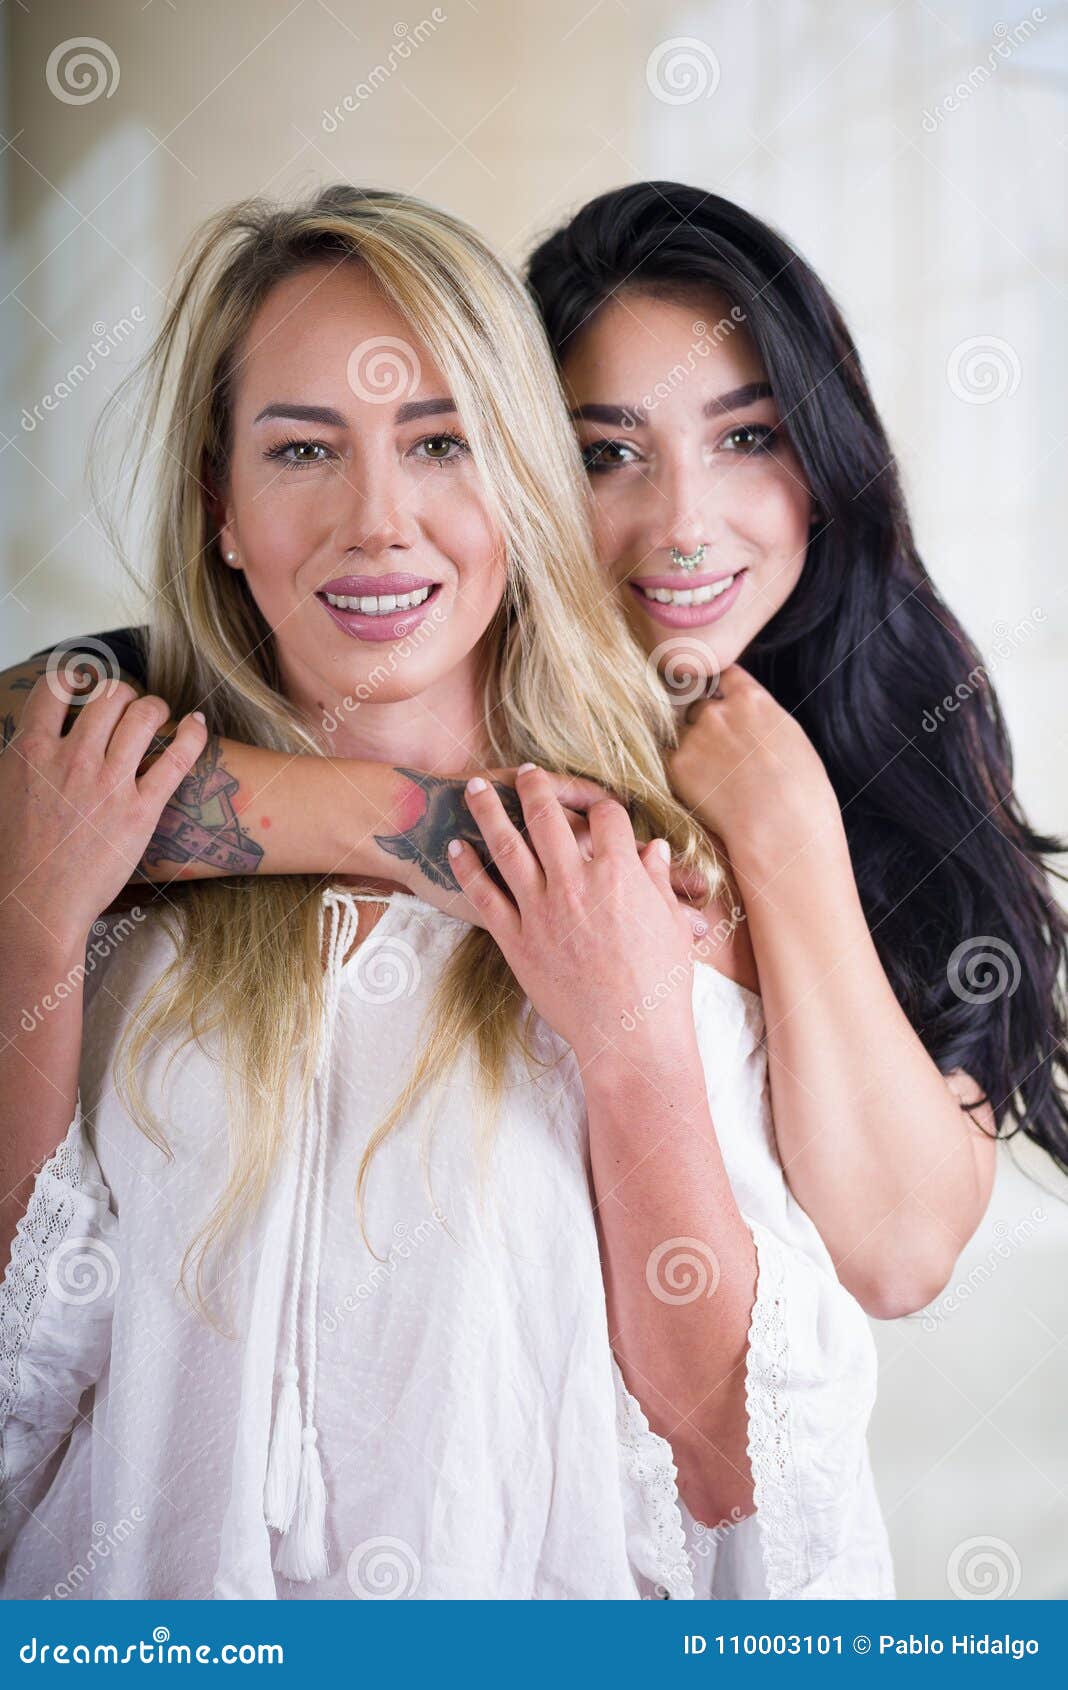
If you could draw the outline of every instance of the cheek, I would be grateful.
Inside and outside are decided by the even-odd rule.
[[[433,490],[424,509],[424,526],[430,541],[455,567],[461,603],[480,613],[494,609],[503,591],[506,574],[505,552],[502,539],[486,508],[484,499],[478,487],[454,485]]]
[[[277,475],[265,481],[235,472],[233,488],[243,563],[250,578],[268,589],[292,573],[317,547],[324,531],[325,504],[309,485],[300,486],[285,482]]]

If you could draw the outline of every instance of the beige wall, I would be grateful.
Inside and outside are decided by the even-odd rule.
[[[1068,629],[1064,206],[1068,20],[1063,6],[891,1],[703,4],[450,1],[408,9],[340,0],[92,0],[4,9],[6,82],[4,360],[8,380],[0,468],[6,532],[1,662],[69,633],[113,626],[136,611],[87,502],[82,463],[90,420],[158,316],[179,249],[198,220],[228,199],[260,191],[285,195],[337,177],[420,193],[473,220],[519,261],[536,235],[601,188],[646,176],[681,176],[730,195],[783,226],[829,280],[852,322],[906,471],[922,545],[936,578],[995,668],[1018,750],[1019,789],[1042,827],[1068,826],[1063,687]],[[987,1553],[1018,1597],[1068,1594],[1062,1405],[1068,1398],[1064,1273],[1068,1236],[1063,1204],[1006,1168],[989,1219],[960,1266],[958,1304],[929,1325],[916,1319],[879,1330],[885,1377],[873,1433],[878,1476],[894,1539],[902,1594],[938,1597],[981,1577]],[[76,35],[103,40],[118,62],[118,85],[79,105],[50,92],[46,71],[51,50]],[[672,104],[650,91],[649,59],[678,38],[694,38],[700,97]],[[118,342],[105,360],[46,411],[44,403],[102,333]],[[377,87],[345,112],[378,65]]]

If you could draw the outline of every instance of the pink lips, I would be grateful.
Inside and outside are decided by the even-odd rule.
[[[725,615],[737,600],[745,575],[744,569],[734,572],[735,578],[732,585],[713,599],[698,605],[685,605],[665,604],[649,598],[641,591],[641,587],[665,587],[671,590],[687,590],[730,578],[731,572],[722,572],[717,575],[695,575],[682,580],[677,576],[642,577],[640,581],[631,580],[627,584],[643,611],[651,618],[667,628],[690,629],[706,626],[718,620]]]
[[[672,573],[633,578],[631,584],[641,587],[657,589],[682,590],[712,585],[739,572],[735,571],[722,571],[718,573],[705,572],[691,573],[677,570]]]
[[[432,580],[405,572],[397,572],[378,576],[358,575],[348,575],[332,579],[321,586],[318,592],[328,592],[336,596],[375,596],[393,594],[403,594],[439,584]]]
[[[350,575],[334,578],[319,589],[315,595],[333,621],[350,637],[376,643],[399,639],[411,634],[430,614],[438,599],[441,583],[405,572],[396,572],[380,576]],[[355,597],[410,593],[425,587],[432,589],[428,597],[420,605],[393,613],[371,615],[329,604],[324,595],[328,592],[336,596]]]

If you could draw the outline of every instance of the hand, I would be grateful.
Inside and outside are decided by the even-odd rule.
[[[466,778],[433,775],[402,767],[396,771],[403,779],[393,806],[396,813],[404,816],[407,824],[395,833],[376,834],[376,844],[402,864],[402,882],[408,890],[448,913],[482,926],[480,915],[460,889],[445,851],[450,837],[462,837],[478,849],[483,840],[466,800]],[[587,817],[592,806],[610,795],[596,783],[582,777],[543,771],[543,777],[558,800],[582,856],[589,861],[594,851]],[[492,783],[504,807],[520,832],[524,827],[522,807],[515,789],[518,771],[514,768],[480,770],[480,777]],[[707,879],[699,869],[688,870],[675,863],[671,870],[671,884],[679,898],[705,904],[709,894]],[[707,924],[696,909],[691,912],[695,932],[707,931]]]
[[[669,1046],[673,1037],[693,1041],[691,925],[671,886],[666,842],[653,840],[639,850],[626,808],[611,796],[600,799],[587,811],[592,857],[584,857],[547,773],[534,767],[515,776],[526,834],[513,822],[493,785],[476,781],[467,786],[467,802],[505,889],[495,883],[472,843],[456,838],[448,847],[450,865],[465,895],[496,942],[535,1010],[572,1047],[582,1064],[595,1060],[606,1046],[618,1046],[627,1019],[653,993],[659,1002],[656,1035]]]
[[[173,739],[139,779],[137,771],[159,729],[169,720],[169,709],[161,697],[139,695],[126,682],[110,683],[81,707],[68,734],[61,733],[75,692],[61,670],[38,678],[28,696],[19,727],[0,760],[0,905],[5,921],[23,915],[65,945],[83,944],[93,922],[125,887],[147,847],[165,805],[204,748],[207,728],[192,716],[183,719]]]
[[[723,672],[718,693],[689,705],[677,748],[667,755],[666,766],[674,793],[724,845],[732,861],[741,862],[753,845],[773,838],[779,851],[792,856],[829,823],[842,827],[836,796],[820,757],[799,723],[744,669],[735,664]]]

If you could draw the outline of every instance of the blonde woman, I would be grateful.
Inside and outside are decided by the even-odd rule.
[[[57,1595],[101,1519],[115,1526],[78,1591],[95,1597],[589,1598],[892,1595],[890,1564],[865,1444],[876,1373],[868,1324],[785,1185],[770,1126],[759,998],[696,959],[668,861],[722,883],[705,836],[665,785],[671,706],[605,598],[584,522],[580,472],[549,353],[524,290],[468,228],[416,201],[339,186],[296,209],[248,203],[222,213],[198,238],[149,361],[145,443],[170,404],[153,469],[161,500],[147,698],[122,685],[97,688],[64,734],[72,692],[62,667],[34,682],[0,765],[5,1044],[0,1061],[9,1265],[1,1288],[0,1453],[5,1595]],[[387,764],[395,787],[373,860],[332,879],[258,872],[253,830],[272,818],[225,768],[234,740],[260,758],[328,750]],[[406,608],[336,604],[347,576],[415,578]],[[105,919],[132,872],[156,872],[167,853],[173,873],[161,902]],[[404,386],[384,397],[362,360],[385,349],[405,365]],[[200,856],[213,829],[216,877],[179,884],[172,867]],[[308,453],[293,428],[311,422],[328,443]],[[181,826],[157,835],[173,794],[182,794]],[[453,912],[406,890],[419,874]]]

